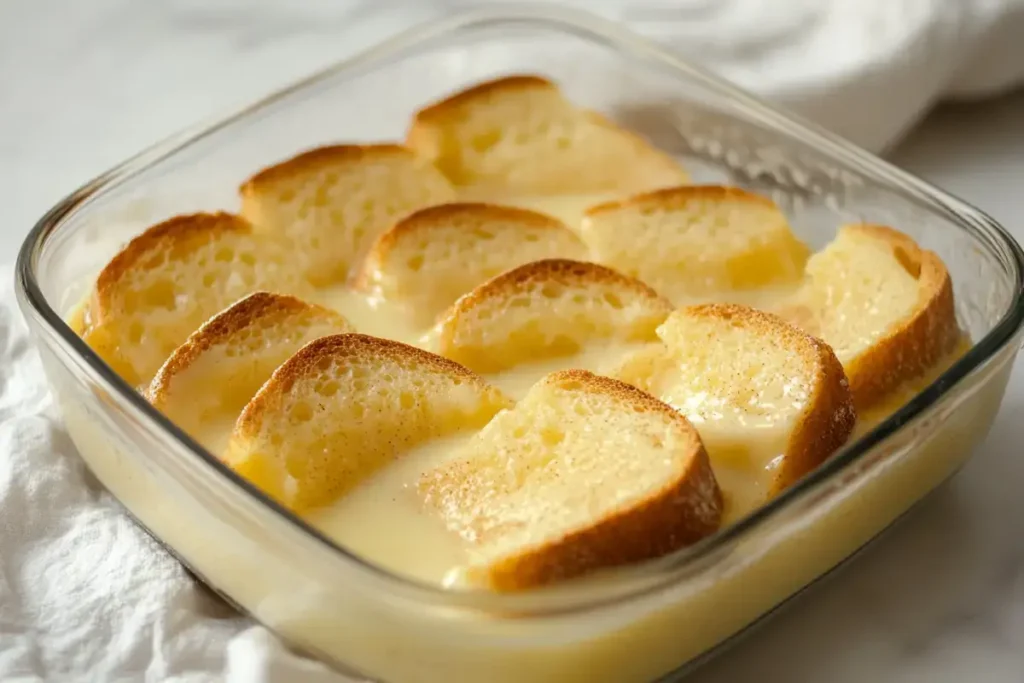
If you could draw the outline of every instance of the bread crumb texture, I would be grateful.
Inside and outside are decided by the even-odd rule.
[[[306,343],[320,337],[354,331],[345,318],[332,310],[289,296],[259,291],[235,303],[206,322],[173,352],[157,373],[144,394],[153,405],[192,436],[200,440],[207,428],[237,419],[243,408],[275,370]]]
[[[527,361],[572,354],[591,341],[606,339],[629,341],[654,340],[656,328],[672,310],[672,305],[644,283],[597,264],[559,259],[550,259],[527,264],[494,278],[459,299],[441,320],[438,331],[439,352],[479,372],[496,372]]]
[[[293,259],[301,263],[308,278],[317,286],[345,282],[351,269],[359,263],[374,240],[397,220],[422,207],[455,200],[455,193],[448,181],[430,162],[401,145],[344,145],[316,148],[262,171],[241,185],[242,212],[258,229],[287,239],[291,246]]]
[[[278,244],[255,233],[250,223],[241,217],[226,213],[204,213],[179,216],[154,226],[129,242],[101,271],[89,301],[88,322],[83,336],[93,349],[133,386],[147,383],[166,358],[206,320],[235,301],[259,289],[302,296],[309,291],[308,284],[291,263],[287,253]]]
[[[426,208],[409,215],[379,237],[371,249],[358,279],[359,288],[369,293],[403,305],[407,313],[428,324],[457,299],[478,285],[506,271],[531,262],[554,257],[583,259],[587,251],[577,236],[557,219],[525,209],[479,203],[455,203]]]
[[[467,575],[497,590],[520,590],[572,577],[598,569],[659,556],[696,541],[717,529],[721,515],[721,496],[699,437],[685,418],[665,404],[627,384],[579,370],[555,372],[539,382],[514,408],[500,413],[469,442],[459,458],[423,476],[418,487],[427,504],[441,516],[449,528],[471,543],[473,560]]]
[[[499,410],[509,405],[509,400],[480,377],[452,361],[401,343],[358,334],[326,336],[308,343],[278,369],[244,409],[235,426],[226,457],[228,465],[289,508],[300,511],[330,503],[382,467],[423,441],[482,426]]]
[[[673,299],[684,299],[799,282],[810,250],[792,233],[785,215],[771,200],[738,188],[717,186],[685,186],[659,190],[588,209],[581,226],[581,235],[595,259],[649,284]]]
[[[858,224],[842,227],[834,241],[808,261],[806,282],[794,302],[782,311],[782,315],[831,345],[846,370],[858,408],[865,411],[883,401],[893,390],[926,372],[955,350],[963,335],[956,320],[952,283],[945,265],[935,253],[921,248],[910,238],[888,227]]]
[[[829,347],[776,316],[743,306],[727,304],[708,304],[683,308],[673,313],[657,331],[664,344],[640,352],[625,362],[615,375],[675,407],[698,428],[714,459],[717,451],[740,448],[751,452],[778,439],[779,453],[769,452],[770,461],[759,464],[774,471],[769,493],[777,493],[821,463],[849,437],[856,419],[850,389],[842,368]]]
[[[536,76],[525,75],[502,78],[465,90],[416,113],[407,137],[407,145],[434,162],[456,186],[476,188],[477,192],[493,189],[511,195],[538,195],[641,191],[688,182],[687,174],[672,157],[654,148],[640,136],[619,127],[598,114],[578,108],[568,101],[553,82]]]

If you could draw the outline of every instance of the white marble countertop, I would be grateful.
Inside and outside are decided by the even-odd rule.
[[[1024,680],[1024,460],[1017,454],[1024,437],[1024,370],[1017,368],[993,431],[975,458],[961,473],[877,544],[731,650],[696,673],[692,680],[707,683],[750,680],[849,683],[871,680],[899,683],[970,680],[974,683],[1001,683]],[[314,30],[292,26],[281,4],[270,35],[262,29],[269,23],[219,22],[216,13],[201,12],[199,3],[180,3],[173,20],[183,30],[173,33],[150,30],[163,21],[161,3],[97,2],[92,13],[76,15],[76,22],[92,22],[93,29],[62,24],[56,2],[6,5],[0,18],[0,260],[8,263],[32,223],[52,204],[81,183],[148,144],[200,118],[242,103],[337,56],[335,18]],[[1024,91],[989,103],[944,108],[931,116],[891,155],[891,159],[986,210],[1024,242],[1024,96]],[[32,41],[9,40],[14,26],[36,32]],[[90,49],[119,32],[118,49]],[[49,4],[53,20],[38,8]]]

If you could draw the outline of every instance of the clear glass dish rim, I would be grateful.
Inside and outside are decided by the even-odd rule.
[[[15,290],[25,316],[33,314],[61,350],[85,363],[93,381],[104,388],[136,421],[153,423],[197,459],[239,487],[333,557],[379,579],[391,592],[405,595],[408,599],[450,608],[527,617],[588,610],[653,592],[675,582],[686,569],[769,523],[776,516],[837,476],[957,387],[961,381],[1004,349],[1024,326],[1024,252],[1004,227],[980,210],[858,148],[811,123],[784,112],[619,25],[581,10],[538,4],[510,4],[471,9],[409,28],[361,53],[342,60],[229,115],[191,127],[156,144],[87,183],[57,203],[37,221],[20,248],[15,267]],[[821,151],[870,167],[873,173],[904,190],[923,196],[966,221],[968,230],[996,254],[1015,284],[1011,303],[998,323],[935,381],[887,419],[853,443],[849,443],[826,462],[782,494],[739,521],[696,544],[656,560],[617,569],[599,583],[578,590],[571,583],[526,593],[498,594],[482,591],[455,592],[394,574],[351,553],[266,496],[165,418],[96,355],[49,304],[36,276],[36,266],[46,242],[68,216],[93,199],[192,144],[334,74],[383,61],[449,33],[501,24],[530,24],[579,36],[589,41],[651,59],[725,97],[752,118],[767,121],[791,133],[798,133]]]

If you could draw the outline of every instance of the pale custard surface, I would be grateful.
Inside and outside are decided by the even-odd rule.
[[[473,549],[462,538],[446,529],[442,521],[425,510],[416,489],[419,478],[457,455],[461,446],[473,435],[469,432],[428,442],[410,449],[330,505],[305,513],[310,523],[353,553],[387,570],[423,582],[459,587],[462,569],[469,560]],[[741,412],[707,402],[711,387],[689,386],[678,398],[668,397],[667,401],[688,416],[706,443],[725,504],[723,526],[731,524],[760,506],[766,499],[776,467],[786,447],[791,424],[779,424],[770,409]],[[532,385],[550,372],[577,367],[601,374],[612,374],[627,360],[657,345],[651,343],[594,341],[569,355],[524,364],[484,377],[515,400],[523,397]],[[321,291],[320,302],[337,310],[360,331],[433,350],[430,330],[411,326],[401,307],[349,288],[337,287]],[[944,362],[934,373],[897,392],[889,403],[858,419],[857,431],[860,435],[878,423],[949,364]],[[745,298],[766,308],[784,304],[793,290],[775,290],[745,292]],[[209,425],[199,440],[204,443],[227,445],[232,425],[229,420]],[[730,442],[739,429],[754,429],[759,435],[756,444]],[[949,362],[960,355],[967,345],[950,357]]]
[[[385,569],[426,583],[453,585],[474,550],[425,508],[416,486],[421,477],[456,456],[473,432],[466,432],[414,446],[360,482],[333,503],[302,513],[315,527],[358,556]],[[760,390],[741,382],[730,388],[733,393],[748,391],[749,396],[731,396],[716,385],[718,374],[671,366],[648,391],[684,414],[701,435],[724,500],[723,527],[740,519],[767,501],[776,470],[788,446],[788,438],[808,397],[784,378],[766,380]],[[428,324],[403,305],[352,283],[318,287],[311,299],[338,312],[360,333],[399,341],[433,352],[438,352],[437,328]],[[625,379],[621,369],[650,351],[656,352],[660,343],[595,339],[559,356],[519,364],[483,377],[515,401],[546,375],[559,370],[580,369]],[[706,294],[698,298],[674,293],[672,286],[662,291],[676,307],[709,302],[741,304],[768,311],[781,311],[801,302],[800,280],[784,284]],[[622,197],[605,194],[555,197],[462,197],[513,204],[547,213],[577,231],[587,209]],[[930,381],[970,345],[966,343],[926,377],[900,388],[888,401],[857,420],[856,434],[863,434]],[[209,421],[194,436],[220,458],[227,452],[236,415]],[[68,318],[78,333],[88,329],[88,311],[82,305]]]

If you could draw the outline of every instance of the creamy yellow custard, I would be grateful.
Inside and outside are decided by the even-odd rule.
[[[390,339],[417,346],[423,346],[422,338],[427,331],[411,324],[401,307],[394,303],[362,293],[353,289],[342,286],[321,290],[319,303],[334,309],[342,315],[361,333]]]
[[[473,549],[465,541],[445,528],[441,521],[424,510],[415,486],[421,476],[455,456],[472,433],[425,443],[402,455],[329,506],[306,513],[310,523],[355,554],[394,573],[428,583],[454,586]],[[790,426],[773,424],[770,420],[736,426],[724,418],[707,422],[692,418],[708,449],[724,502],[723,527],[735,522],[765,502],[773,472],[784,451]],[[344,285],[318,290],[317,301],[338,311],[360,332],[405,342],[429,350],[436,348],[431,329],[413,326],[407,312],[400,305]],[[521,398],[535,383],[549,373],[570,368],[588,369],[599,374],[612,374],[624,361],[650,344],[598,341],[582,346],[576,353],[524,363],[484,377],[515,400]],[[890,401],[858,419],[857,434],[863,434],[893,411],[949,364],[943,362],[929,376],[896,391]],[[729,293],[724,299],[769,310],[784,307],[796,291],[792,286]],[[234,421],[226,419],[208,423],[194,436],[218,456],[226,451]],[[741,428],[761,433],[756,442],[730,446],[730,435]],[[69,318],[79,332],[82,326],[84,305],[78,306]],[[950,362],[970,346],[968,342],[949,358]],[[686,414],[694,413],[684,405],[675,405]],[[697,400],[697,396],[679,397],[682,401]],[[681,305],[695,301],[676,301]]]
[[[814,506],[798,505],[668,586],[589,609],[550,614],[520,608],[492,610],[450,606],[403,591],[368,570],[334,559],[330,552],[294,533],[280,518],[225,480],[197,471],[194,457],[158,449],[143,456],[138,450],[146,437],[123,419],[116,403],[95,394],[45,357],[75,444],[96,476],[135,516],[216,587],[291,642],[338,663],[395,683],[430,683],[438,681],[486,681],[494,683],[645,683],[670,671],[728,637],[852,553],[955,470],[987,431],[998,409],[1011,366],[1012,354],[1004,354],[962,385],[927,423],[910,426],[815,496]]]
[[[405,453],[331,505],[306,513],[307,521],[353,553],[389,571],[427,583],[460,587],[459,577],[473,550],[466,541],[446,529],[441,521],[425,510],[415,485],[421,476],[455,456],[472,433],[425,443]],[[694,425],[705,440],[725,504],[723,526],[733,523],[764,503],[777,461],[785,449],[790,426],[773,424],[770,420],[736,426],[726,419],[702,423],[698,420]],[[514,399],[523,397],[532,385],[551,372],[573,367],[610,375],[629,356],[643,349],[648,344],[597,341],[570,355],[538,360],[484,377]],[[428,330],[412,327],[400,307],[347,288],[339,287],[321,291],[321,302],[340,311],[359,331],[403,341],[431,350],[433,342]],[[862,434],[883,419],[949,364],[943,363],[933,374],[896,393],[891,401],[859,419],[857,431]],[[197,438],[218,454],[225,451],[233,424],[227,420],[208,425]],[[755,446],[729,447],[729,435],[740,427],[761,432]],[[791,290],[771,290],[749,293],[749,300],[779,306]]]
[[[411,599],[370,571],[339,563],[292,533],[273,513],[255,504],[225,480],[195,477],[195,459],[172,461],[158,448],[144,461],[137,458],[137,437],[112,400],[87,394],[69,400],[72,388],[58,386],[73,438],[95,474],[145,524],[220,590],[297,644],[395,683],[445,680],[515,682],[649,681],[716,644],[849,554],[954,469],[988,427],[1005,381],[1005,370],[968,408],[955,413],[949,407],[930,429],[907,435],[891,448],[891,460],[873,454],[862,463],[875,469],[846,476],[812,507],[796,509],[761,535],[740,540],[687,580],[613,606],[555,616],[517,609],[492,611],[450,607]],[[472,550],[421,508],[413,487],[421,474],[454,456],[468,434],[415,447],[331,505],[306,513],[305,520],[345,549],[375,567],[434,587],[461,586],[457,577]],[[740,453],[716,447],[712,464],[727,501],[725,527],[760,505],[780,441],[766,432],[761,453]],[[360,331],[431,348],[430,331],[410,325],[400,307],[342,288],[322,292],[321,301],[342,313]],[[577,366],[605,372],[638,348],[631,344],[592,344],[573,355],[523,365],[487,378],[515,398],[538,379],[553,370]],[[931,376],[906,387],[857,423],[856,439],[929,381]],[[770,309],[785,304],[791,289],[729,294],[728,300]],[[227,421],[209,426],[202,440],[218,453],[226,443],[232,425]],[[599,574],[564,588],[601,591],[606,576]]]
[[[456,456],[471,434],[467,432],[458,436],[435,440],[414,448],[358,485],[350,492],[329,506],[307,513],[306,517],[311,524],[352,552],[392,572],[428,583],[457,586],[461,568],[468,562],[472,549],[463,539],[447,530],[439,519],[424,511],[416,486],[420,476]],[[713,467],[726,504],[723,527],[745,516],[763,503],[773,474],[774,460],[785,448],[784,435],[767,432],[756,449],[741,452],[727,448],[712,439],[709,448]],[[577,356],[552,359],[489,378],[518,398],[539,378],[550,372],[568,367],[592,367],[611,362],[620,348],[598,347]],[[888,403],[873,410],[857,423],[857,433],[863,435],[934,378],[929,376],[902,390]],[[231,425],[222,423],[200,437],[204,443],[227,443]],[[708,426],[697,424],[698,432]]]

